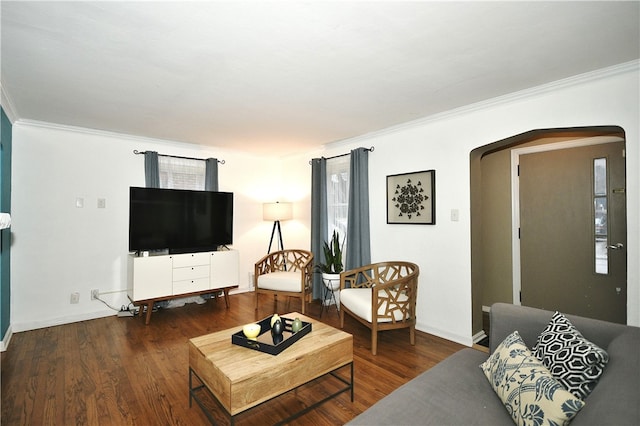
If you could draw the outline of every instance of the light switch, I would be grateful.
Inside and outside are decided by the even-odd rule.
[[[76,200],[76,207],[79,208],[83,208],[84,206],[84,199],[81,197],[77,197]]]
[[[451,209],[451,221],[457,222],[458,220],[459,222],[459,210],[457,209]]]

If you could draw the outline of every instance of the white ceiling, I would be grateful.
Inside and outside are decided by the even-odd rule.
[[[17,2],[1,0],[1,85],[15,118],[41,121],[241,150],[261,155],[299,152],[560,79],[640,58],[640,2],[475,2],[323,1],[109,2]]]

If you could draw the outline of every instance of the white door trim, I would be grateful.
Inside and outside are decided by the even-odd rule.
[[[521,277],[520,239],[519,238],[520,219],[519,188],[518,169],[520,162],[520,156],[532,153],[542,152],[617,142],[623,142],[624,138],[609,136],[600,136],[587,138],[570,140],[556,143],[536,145],[528,147],[518,148],[511,150],[511,184],[512,192],[511,196],[512,204],[512,241],[513,305],[520,305]]]

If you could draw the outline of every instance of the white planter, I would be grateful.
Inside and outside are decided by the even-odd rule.
[[[338,273],[322,273],[322,278],[325,286],[330,289],[335,291],[339,289],[340,287],[340,274]]]
[[[335,298],[336,304],[339,309],[340,305],[340,274],[334,274],[322,273],[322,277],[324,285],[332,292]],[[334,303],[333,299],[330,298],[329,300],[324,300],[323,302],[326,306]]]

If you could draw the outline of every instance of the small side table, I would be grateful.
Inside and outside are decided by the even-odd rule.
[[[320,319],[322,316],[322,314],[325,309],[325,303],[330,302],[326,305],[326,309],[328,312],[332,303],[336,305],[336,312],[339,317],[339,306],[335,295],[336,289],[339,295],[340,287],[340,281],[339,276],[336,279],[323,277],[323,282],[325,287],[320,315]]]

